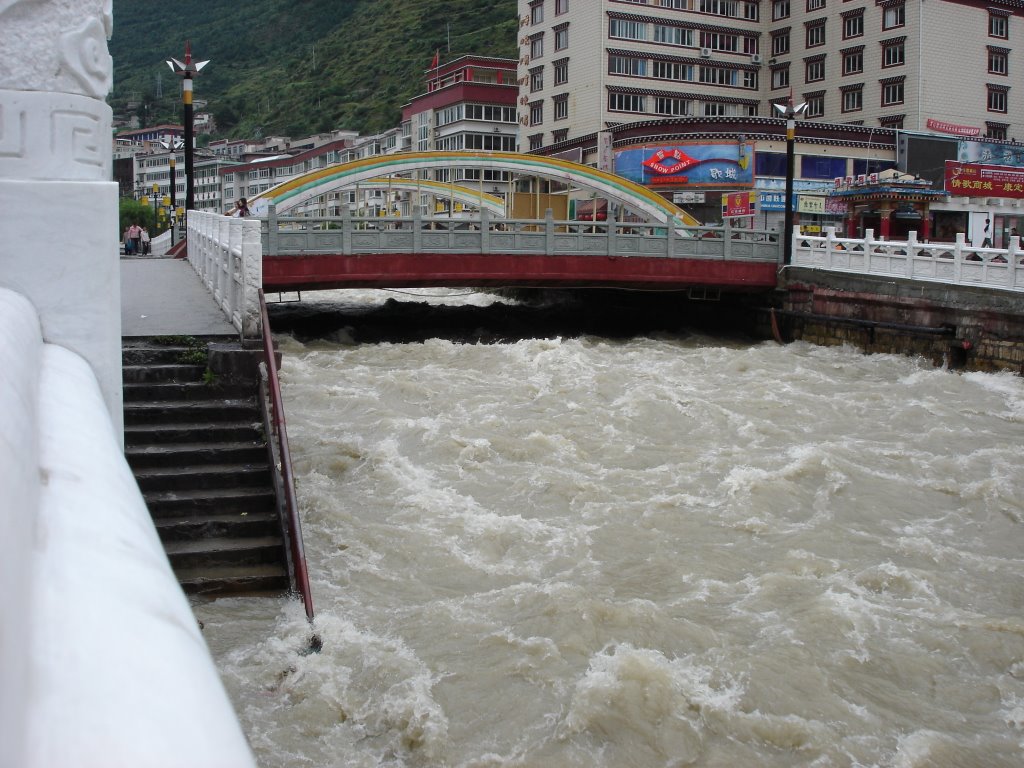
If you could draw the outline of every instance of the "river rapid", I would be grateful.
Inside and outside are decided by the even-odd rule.
[[[298,600],[223,599],[194,607],[260,766],[609,766],[890,766],[901,768],[1024,766],[1024,380],[1007,374],[949,373],[922,360],[801,344],[741,341],[677,330],[626,339],[561,336],[476,345],[435,338],[419,343],[356,344],[342,327],[327,340],[281,339],[283,389],[322,651],[307,652],[310,631]],[[314,294],[316,302],[381,303],[377,292]],[[493,298],[462,297],[446,301],[488,304]]]

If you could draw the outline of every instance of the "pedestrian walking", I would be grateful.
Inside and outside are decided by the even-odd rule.
[[[251,215],[248,206],[246,198],[243,197],[236,201],[235,208],[230,215],[233,217],[247,217]]]
[[[132,255],[132,242],[130,232],[130,227],[126,227],[123,233],[123,249],[125,255]]]
[[[149,255],[151,251],[151,238],[147,228],[141,228],[140,237],[143,255]]]
[[[132,245],[132,253],[137,254],[141,253],[141,238],[142,228],[136,223],[134,223],[129,227],[128,232]]]

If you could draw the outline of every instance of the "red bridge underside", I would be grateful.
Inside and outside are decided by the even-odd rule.
[[[776,287],[777,264],[770,262],[730,261],[655,257],[555,256],[509,254],[404,254],[325,255],[263,256],[263,286],[265,291],[285,291],[346,288],[525,286],[565,287],[584,286],[620,286],[667,289],[703,286],[738,292],[770,290]]]

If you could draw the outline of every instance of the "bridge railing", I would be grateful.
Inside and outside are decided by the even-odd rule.
[[[694,227],[624,221],[601,221],[555,220],[549,208],[544,219],[507,219],[492,217],[486,209],[471,218],[438,218],[421,216],[368,218],[351,216],[346,208],[340,217],[280,217],[271,204],[262,228],[262,245],[264,255],[281,256],[322,253],[361,254],[388,253],[448,253],[558,255],[630,256],[775,262],[779,260],[781,248],[775,232],[726,227]]]
[[[792,265],[837,271],[939,282],[947,284],[1024,291],[1024,255],[1018,237],[1011,237],[1008,249],[983,248],[975,247],[965,241],[963,233],[958,233],[954,243],[918,242],[915,232],[910,232],[907,241],[875,240],[873,230],[867,230],[863,239],[836,237],[835,228],[829,227],[823,236],[800,235],[797,227],[793,232]]]
[[[239,331],[243,337],[252,338],[259,335],[260,317],[258,291],[262,286],[262,252],[260,240],[261,225],[257,219],[237,218],[196,211],[188,211],[188,258],[194,269],[202,279],[229,320]]]

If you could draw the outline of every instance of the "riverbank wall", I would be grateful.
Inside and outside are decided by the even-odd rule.
[[[779,286],[768,311],[760,313],[755,325],[757,334],[783,341],[801,340],[825,346],[849,344],[869,353],[907,354],[931,359],[933,364],[961,370],[1024,372],[1024,297],[1020,293],[909,280],[856,275],[789,266],[781,271]]]

